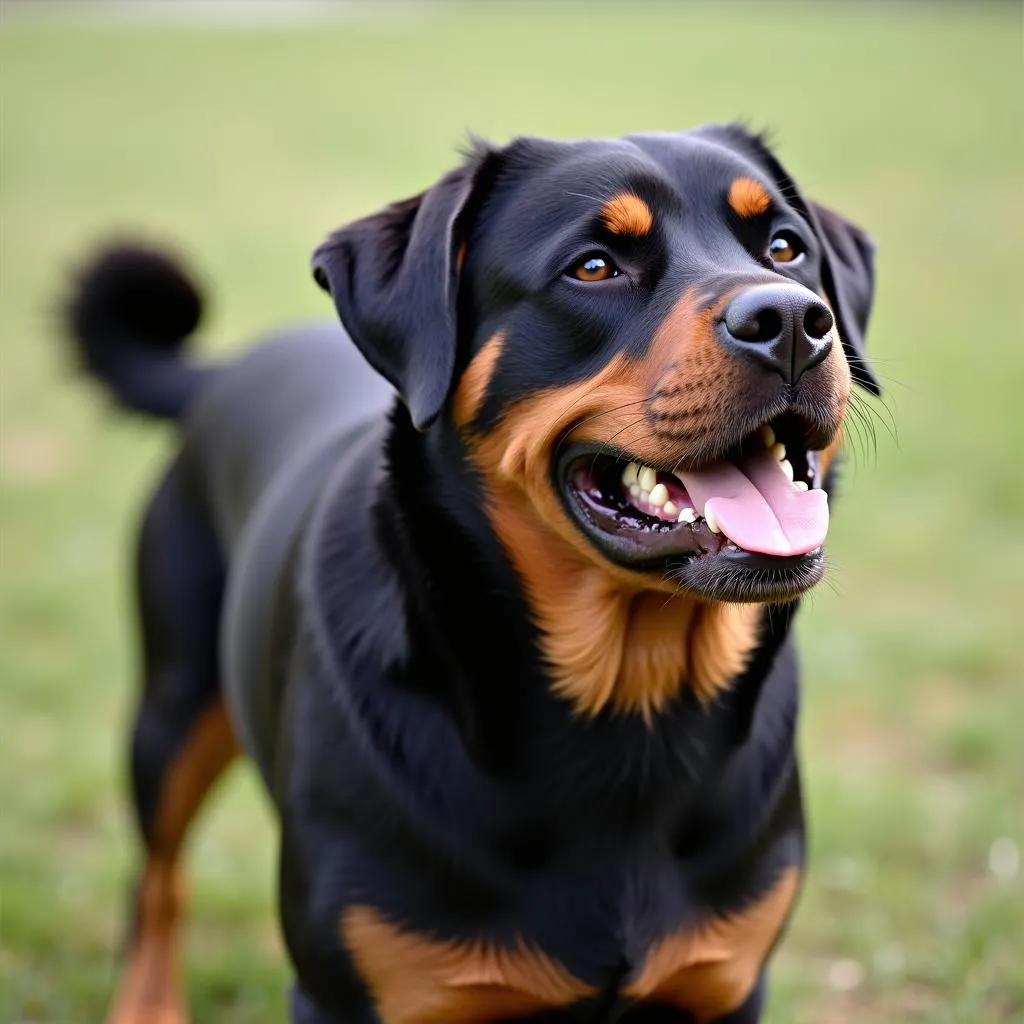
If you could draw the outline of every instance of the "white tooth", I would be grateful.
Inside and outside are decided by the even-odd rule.
[[[662,507],[668,500],[668,490],[664,483],[658,483],[651,489],[649,497],[650,504],[656,507]]]
[[[638,497],[641,492],[639,487],[636,483],[629,485],[629,490],[631,497]]]
[[[776,436],[773,428],[769,425],[764,425],[761,429],[761,435],[766,448],[772,448],[776,441]]]
[[[791,463],[787,460],[784,459],[780,462],[780,466],[789,480],[792,481],[794,477],[794,471]]]
[[[638,483],[642,490],[650,492],[654,489],[657,481],[657,475],[655,470],[646,466],[641,466],[638,471]]]
[[[674,518],[677,516],[678,510],[675,504],[670,500],[665,502],[663,509],[664,514],[669,517]]]
[[[629,487],[637,482],[639,468],[635,462],[628,463],[623,472],[622,479],[623,484]]]
[[[786,449],[784,445],[780,443],[774,443],[770,447],[772,456],[778,461],[784,460],[786,456]]]
[[[802,481],[794,481],[794,487],[797,491],[804,492],[809,491],[809,486],[806,482]]]
[[[696,518],[695,508],[687,507],[679,511],[677,521],[691,524],[695,522]]]
[[[639,493],[639,500],[644,503],[649,503],[650,496],[650,492],[646,490],[641,489]]]
[[[713,533],[720,533],[721,529],[712,510],[705,509],[704,517],[708,527]]]

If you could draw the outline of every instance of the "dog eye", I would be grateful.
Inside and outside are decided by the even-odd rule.
[[[620,272],[612,260],[605,253],[592,253],[585,256],[572,266],[567,275],[584,282],[600,282],[618,276]]]
[[[774,263],[795,263],[804,255],[806,248],[798,237],[789,232],[784,231],[777,234],[772,240],[769,246],[769,256]]]

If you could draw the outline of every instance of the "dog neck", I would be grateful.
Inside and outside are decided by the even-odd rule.
[[[501,684],[520,694],[535,676],[551,698],[564,704],[570,716],[585,720],[602,713],[643,719],[648,725],[686,691],[705,704],[728,689],[749,662],[761,639],[764,606],[701,602],[676,592],[648,588],[608,570],[565,542],[541,520],[525,495],[509,488],[497,493],[482,482],[456,433],[432,432],[423,436],[404,423],[399,412],[389,443],[389,464],[400,521],[390,529],[406,534],[403,557],[420,563],[425,616],[436,623],[432,641],[445,644],[445,635],[454,631],[459,641],[448,645],[470,679],[483,674],[487,684],[479,688],[493,701]]]
[[[554,693],[570,702],[578,714],[592,716],[607,708],[615,713],[640,715],[648,723],[688,686],[703,701],[709,701],[741,673],[758,643],[764,607],[757,605],[700,602],[687,595],[644,586],[639,582],[609,570],[568,545],[542,521],[526,497],[507,487],[488,494],[495,530],[516,571],[541,636],[541,644]]]

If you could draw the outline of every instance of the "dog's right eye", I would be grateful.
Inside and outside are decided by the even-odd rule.
[[[585,282],[599,282],[618,276],[620,271],[608,255],[602,252],[594,252],[586,255],[579,260],[567,271],[566,275]]]

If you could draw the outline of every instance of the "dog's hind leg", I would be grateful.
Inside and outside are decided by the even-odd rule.
[[[189,1019],[178,966],[178,931],[185,894],[179,859],[189,825],[215,781],[236,754],[237,747],[220,692],[218,666],[218,623],[224,586],[224,564],[214,533],[180,461],[173,466],[153,497],[142,525],[137,566],[143,665],[143,688],[134,726],[131,750],[131,773],[134,804],[144,847],[144,858],[134,898],[133,917],[123,976],[109,1016],[109,1024],[184,1024]]]

